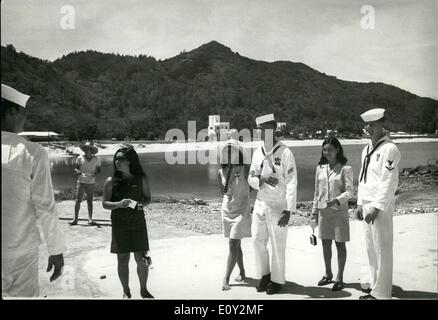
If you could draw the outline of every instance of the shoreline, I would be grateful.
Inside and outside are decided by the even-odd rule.
[[[182,231],[188,231],[208,235],[222,233],[221,209],[221,203],[213,202],[198,202],[185,199],[181,199],[173,202],[158,201],[150,203],[145,209],[145,215],[148,221],[159,225],[163,225],[175,228]],[[393,216],[423,214],[434,214],[438,213],[438,200],[435,195],[438,191],[438,187],[428,189],[420,190],[403,191],[396,196]],[[297,213],[290,216],[289,226],[307,226],[309,223],[312,201],[302,201],[297,204]],[[93,202],[95,213],[93,217],[97,224],[103,226],[111,226],[110,212],[101,208],[101,199],[95,198]],[[65,221],[69,221],[73,216],[75,200],[63,200],[56,203],[59,211],[59,219]],[[355,200],[349,203],[349,221],[355,221],[354,212],[356,207]],[[86,211],[86,204],[84,200],[81,205],[80,220],[86,221],[87,216]]]
[[[180,198],[164,196],[153,196],[151,202],[145,209],[145,214],[148,220],[158,224],[174,227],[178,229],[205,234],[222,234],[221,208],[222,202],[207,201],[193,197],[189,198]],[[400,175],[400,182],[394,199],[395,205],[394,216],[411,214],[438,213],[438,199],[436,195],[438,191],[438,175],[434,173],[417,173],[406,175]],[[312,200],[297,202],[297,213],[291,216],[288,226],[303,226],[308,225],[312,207]],[[67,212],[71,215],[74,211],[74,192],[59,192],[55,194],[57,205],[61,208],[60,212]],[[349,201],[349,215],[350,221],[355,220],[357,190],[356,186],[354,196]],[[94,199],[94,206],[98,212],[102,211],[101,204],[101,194],[97,193]],[[103,216],[98,214],[96,218],[110,223],[108,212]],[[84,200],[81,205],[82,211],[81,218],[83,218],[86,210]],[[63,214],[59,219],[66,220],[72,218]]]
[[[138,154],[177,152],[199,151],[216,150],[224,145],[227,141],[220,141],[218,142],[206,142],[164,143],[153,143],[149,144],[139,143],[130,143],[134,148]],[[74,154],[69,154],[61,149],[53,149],[48,147],[44,147],[49,153],[49,158],[53,159],[69,157],[74,157],[78,154],[82,154],[82,152],[78,146],[71,146],[67,148]],[[308,140],[281,140],[287,147],[303,147],[320,146],[324,139],[310,139]],[[98,144],[105,147],[100,149],[96,156],[113,156],[118,149],[125,145],[124,143],[117,143],[113,144]],[[438,142],[438,138],[397,138],[392,141],[397,144],[404,143],[417,143]],[[360,139],[340,139],[341,145],[365,145],[369,143],[369,139],[364,138]],[[252,141],[250,142],[242,142],[241,145],[245,148],[253,149],[261,145],[261,141]]]

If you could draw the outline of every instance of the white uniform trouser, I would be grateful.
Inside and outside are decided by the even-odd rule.
[[[266,205],[256,200],[253,213],[252,230],[253,243],[255,251],[255,255],[256,273],[255,277],[259,279],[263,276],[271,273],[271,281],[280,284],[285,284],[285,252],[288,228],[278,226],[278,218],[283,210],[278,208],[274,208]],[[271,269],[269,263],[269,254],[267,246],[269,238],[271,241],[272,254],[271,265]]]
[[[393,258],[393,213],[394,209],[392,204],[378,213],[373,225],[365,222],[364,221],[366,245],[370,268],[370,273],[371,295],[377,298],[384,299],[391,299],[392,295]],[[370,209],[370,202],[363,202],[363,216],[365,217]]]
[[[38,250],[37,250],[15,258],[7,258],[2,256],[2,294],[3,298],[8,297],[38,297],[39,293],[38,272],[38,259],[39,255]]]

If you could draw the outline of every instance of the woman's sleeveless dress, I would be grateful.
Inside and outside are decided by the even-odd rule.
[[[222,216],[223,228],[224,236],[233,239],[241,239],[247,237],[251,237],[251,222],[249,194],[249,185],[245,176],[244,166],[236,166],[231,169],[231,177],[228,185],[228,189],[223,198],[221,214]],[[220,175],[226,179],[223,173]]]
[[[129,208],[119,208],[111,211],[112,231],[111,253],[123,253],[148,251],[149,247],[147,230],[145,218],[143,211],[136,210]],[[143,196],[142,177],[136,177],[130,182],[119,187],[113,186],[111,201],[115,202],[127,198],[140,202],[143,200]]]

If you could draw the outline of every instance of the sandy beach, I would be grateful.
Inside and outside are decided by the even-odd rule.
[[[222,141],[217,142],[210,142],[162,143],[154,143],[150,144],[131,142],[138,154],[151,153],[197,151],[216,150],[223,146],[226,142]],[[311,140],[282,140],[289,147],[318,146],[322,145],[323,140],[319,139],[315,139]],[[125,145],[122,143],[116,143],[112,144],[100,144],[104,147],[99,149],[98,156],[108,156],[113,155],[120,148]],[[438,138],[423,138],[402,138],[393,140],[396,143],[415,143],[438,142]],[[344,145],[364,145],[369,143],[369,139],[341,139],[340,142]],[[60,149],[46,148],[49,152],[50,158],[71,157],[71,156]],[[250,142],[242,142],[241,145],[245,148],[255,148],[261,145],[261,141],[252,141]],[[70,146],[69,149],[73,154],[81,154],[82,152],[78,146]]]
[[[226,293],[220,290],[220,282],[227,255],[227,243],[222,234],[221,204],[200,199],[176,199],[156,196],[145,210],[153,262],[149,284],[152,293],[159,299],[338,299],[357,299],[361,294],[361,278],[367,262],[362,223],[354,219],[355,199],[350,200],[351,241],[349,245],[349,258],[345,276],[348,283],[346,289],[336,294],[328,288],[317,287],[316,283],[320,276],[323,266],[320,245],[314,248],[308,244],[311,201],[298,202],[296,214],[291,216],[289,223],[290,234],[288,238],[287,249],[290,261],[286,275],[287,281],[283,293],[273,297],[258,294],[255,290],[256,281],[253,277],[254,271],[254,252],[250,239],[243,239],[242,244],[245,255],[248,278],[246,282],[232,285],[233,289]],[[425,169],[401,173],[394,215],[394,250],[395,260],[393,296],[397,299],[425,298],[430,299],[438,298],[436,283],[437,265],[437,244],[436,240],[438,205],[438,175]],[[99,195],[94,200],[94,216],[97,226],[88,226],[86,203],[82,202],[79,225],[72,227],[67,224],[73,217],[74,207],[73,192],[56,195],[60,222],[68,249],[65,253],[66,266],[62,277],[56,283],[50,283],[45,268],[47,264],[47,251],[44,242],[40,248],[39,272],[42,296],[51,299],[67,298],[80,299],[121,299],[121,292],[116,265],[116,257],[108,252],[111,239],[111,227],[110,212],[103,209]],[[222,143],[175,144],[164,147],[185,150],[192,148],[199,150],[219,147]],[[135,262],[131,259],[131,287],[134,298],[138,298],[138,283],[134,272]],[[285,141],[289,145],[320,145],[320,139],[299,141]],[[148,152],[149,148],[161,153],[163,145],[136,146],[140,152]],[[121,144],[111,144],[99,155],[112,154]],[[364,144],[368,140],[351,140],[350,144]],[[417,143],[438,140],[418,139]],[[308,265],[315,266],[315,270],[309,273]],[[415,142],[401,140],[400,143]],[[254,147],[255,143],[246,146]],[[413,276],[421,273],[420,277]]]
[[[356,299],[362,294],[360,290],[366,263],[362,223],[356,220],[350,221],[352,239],[348,245],[349,255],[345,276],[347,286],[345,290],[334,294],[329,288],[316,287],[316,283],[323,271],[323,265],[320,245],[313,247],[308,244],[309,231],[307,209],[303,207],[290,220],[287,250],[288,254],[287,283],[281,295],[269,296],[255,292],[256,281],[253,277],[254,269],[254,254],[250,239],[244,239],[242,243],[248,278],[243,284],[232,283],[232,290],[228,292],[220,291],[220,285],[227,254],[227,242],[221,233],[220,204],[195,205],[176,203],[153,203],[145,210],[153,262],[150,272],[149,288],[157,299],[350,299]],[[68,222],[73,215],[74,201],[62,201],[57,204],[61,225],[68,248],[65,254],[64,274],[57,282],[50,283],[45,268],[47,264],[47,250],[44,242],[40,248],[39,272],[42,297],[53,299],[65,298],[82,299],[120,299],[122,291],[118,280],[115,255],[110,254],[111,229],[110,212],[104,209],[97,198],[94,202],[94,216],[97,226],[87,226],[86,204],[82,203],[79,226],[69,227]],[[436,283],[437,277],[437,244],[436,239],[438,204],[435,188],[404,193],[396,199],[394,252],[395,260],[393,295],[395,299],[434,299],[438,298]],[[138,298],[138,282],[135,273],[135,263],[132,258],[130,263],[131,277],[130,283],[134,299]],[[315,267],[309,273],[308,265]]]

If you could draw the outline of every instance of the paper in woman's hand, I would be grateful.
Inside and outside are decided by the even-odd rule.
[[[130,208],[135,209],[136,205],[137,205],[137,201],[130,199],[129,198],[130,202],[128,206]]]

